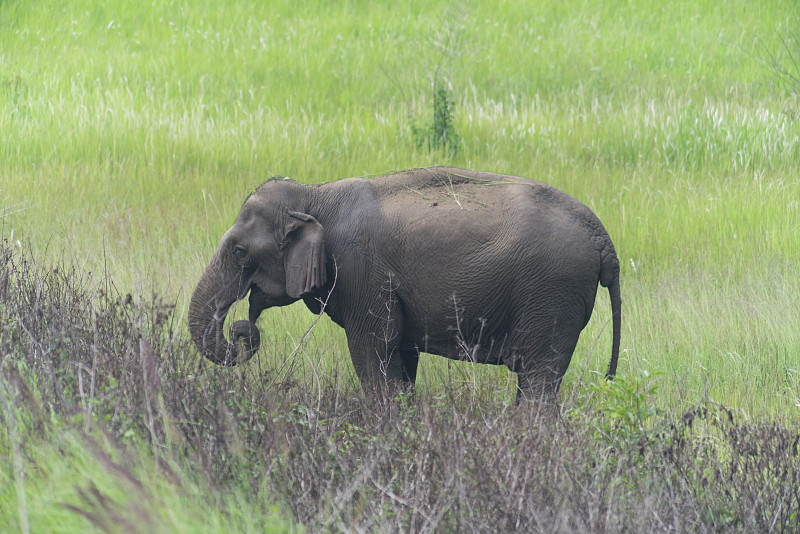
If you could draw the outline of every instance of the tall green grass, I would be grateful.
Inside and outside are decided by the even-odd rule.
[[[252,510],[250,488],[240,488],[235,492],[215,494],[189,469],[182,466],[161,464],[146,453],[137,454],[133,448],[125,448],[108,436],[83,435],[68,426],[52,438],[51,442],[32,441],[26,444],[24,461],[28,467],[24,476],[0,473],[0,478],[5,486],[17,482],[17,491],[3,491],[0,495],[0,519],[4,532],[45,532],[56,533],[79,532],[185,533],[204,532],[297,532],[301,530],[279,515],[277,508],[266,514]]]
[[[0,3],[0,213],[5,237],[31,242],[39,251],[72,257],[83,269],[108,276],[120,290],[138,296],[156,292],[174,299],[183,316],[196,279],[249,191],[273,174],[313,182],[441,163],[526,176],[553,184],[589,205],[607,226],[622,261],[624,316],[621,372],[659,371],[658,403],[677,409],[707,396],[750,412],[797,415],[800,366],[799,266],[800,132],[792,99],[769,85],[771,72],[757,59],[800,22],[798,8],[783,2],[697,2],[655,7],[648,2],[502,2],[489,5],[436,2],[192,2],[41,2]],[[433,151],[416,143],[411,126],[432,114],[432,77],[438,67],[454,99],[458,151]],[[593,320],[583,334],[563,388],[579,388],[587,373],[604,370],[610,350],[608,297],[601,291]],[[314,318],[299,306],[268,312],[263,320],[265,366],[278,367]],[[479,391],[513,390],[503,370],[470,367],[425,357],[420,387],[433,389],[450,374],[479,377]],[[328,357],[327,370],[348,366],[342,331],[323,320],[298,355],[301,367]],[[443,45],[452,36],[458,37],[456,46]]]

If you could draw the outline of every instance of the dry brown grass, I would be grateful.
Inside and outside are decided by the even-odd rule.
[[[687,413],[652,416],[643,429],[610,422],[605,412],[569,405],[558,422],[537,416],[536,407],[459,401],[452,391],[380,401],[362,396],[354,385],[336,380],[274,383],[267,370],[262,380],[247,379],[241,370],[214,367],[198,356],[173,308],[155,297],[143,303],[119,294],[107,278],[80,272],[69,265],[45,266],[24,250],[4,242],[0,248],[0,377],[21,416],[19,443],[46,438],[56,424],[78,427],[88,434],[103,431],[124,448],[145,448],[169,482],[170,465],[181,465],[206,481],[211,504],[216,493],[247,486],[252,497],[247,505],[267,515],[273,502],[312,531],[395,532],[799,532],[800,528],[800,430],[795,423],[751,420],[710,402]],[[102,517],[102,495],[70,505],[86,517]],[[7,451],[8,432],[2,429],[0,442]],[[114,524],[103,518],[96,525]]]

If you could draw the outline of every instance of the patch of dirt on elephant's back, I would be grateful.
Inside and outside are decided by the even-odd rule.
[[[535,183],[524,179],[452,168],[423,168],[381,177],[376,184],[382,197],[385,208],[392,210],[422,210],[428,213],[433,209],[443,212],[460,211],[473,212],[487,210],[504,210],[515,195],[522,194],[515,188],[529,186]]]
[[[419,189],[425,190],[430,189],[446,189],[451,190],[459,187],[463,185],[474,185],[479,186],[486,185],[489,181],[478,178],[473,171],[433,168],[435,169],[422,169],[416,174],[415,186]]]
[[[484,186],[472,184],[465,184],[458,186],[451,186],[430,187],[423,189],[407,188],[387,201],[387,206],[420,209],[436,209],[448,211],[455,210],[465,210],[472,211],[500,206],[498,195],[494,194]]]

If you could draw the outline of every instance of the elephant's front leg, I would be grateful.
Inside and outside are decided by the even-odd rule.
[[[387,391],[412,386],[416,376],[416,360],[412,361],[409,354],[401,353],[400,344],[403,334],[404,321],[401,303],[391,295],[387,297],[375,299],[369,309],[353,320],[350,328],[345,327],[351,358],[357,375],[365,391]]]
[[[348,345],[351,357],[355,370],[363,389],[367,392],[380,392],[402,388],[408,383],[402,360],[396,348],[388,348],[377,340],[371,339],[371,335],[360,335],[348,335]]]

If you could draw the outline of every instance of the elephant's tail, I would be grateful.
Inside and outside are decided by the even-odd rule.
[[[606,245],[603,256],[600,277],[600,284],[608,288],[610,298],[612,313],[612,353],[611,358],[606,376],[607,379],[612,379],[616,372],[619,353],[621,332],[621,294],[619,277],[620,269],[618,258],[613,246],[609,239]]]
[[[621,293],[618,275],[616,278],[608,287],[612,311],[612,353],[611,358],[606,376],[609,380],[613,379],[616,371],[619,353],[621,332]]]

